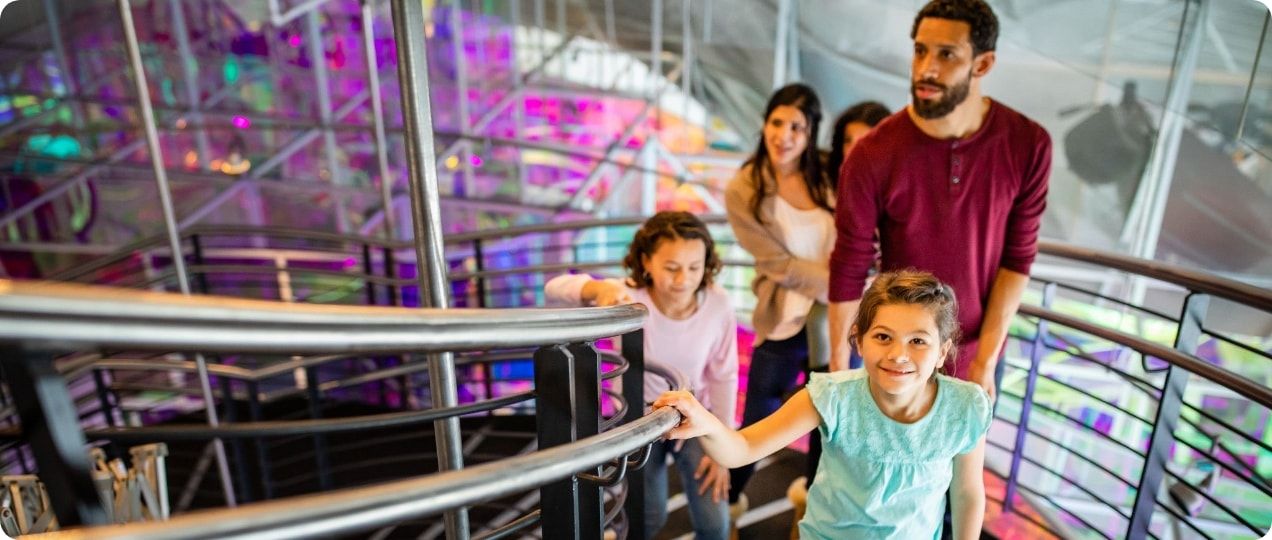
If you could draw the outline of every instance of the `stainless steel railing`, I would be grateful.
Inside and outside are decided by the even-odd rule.
[[[1203,459],[1214,463],[1234,492],[1245,498],[1244,508],[1259,507],[1257,496],[1272,505],[1272,484],[1247,462],[1252,451],[1270,453],[1266,432],[1250,428],[1249,420],[1269,407],[1268,381],[1238,373],[1197,356],[1200,340],[1211,339],[1270,363],[1268,351],[1218,329],[1206,319],[1205,298],[1232,301],[1265,317],[1272,312],[1272,291],[1176,266],[1043,240],[1039,253],[1068,262],[1163,282],[1182,290],[1178,314],[1159,306],[1148,308],[1077,284],[1059,274],[1033,280],[1044,287],[1041,303],[1022,306],[1018,327],[1034,330],[1013,333],[1019,351],[1008,360],[1008,381],[1003,390],[999,422],[1014,430],[1013,440],[990,441],[1007,465],[996,470],[1009,484],[1004,506],[1008,511],[1025,504],[1054,507],[1050,514],[1068,514],[1066,518],[1039,521],[1038,527],[1065,536],[1064,522],[1077,523],[1105,537],[1143,537],[1167,519],[1214,534],[1228,526],[1254,530],[1260,517],[1221,501],[1224,495],[1197,492],[1210,504],[1202,516],[1188,516],[1175,502],[1155,497],[1162,485],[1189,492],[1188,474],[1179,464]],[[1172,325],[1173,344],[1073,315],[1062,303],[1066,295],[1071,303],[1079,295],[1091,303]],[[559,224],[470,234],[461,238],[466,242],[489,242],[525,235],[634,224],[634,219]],[[569,262],[462,272],[451,276],[479,280],[498,276],[562,271],[566,268],[617,268],[617,261]],[[1189,376],[1204,388],[1216,388],[1241,401],[1230,408],[1238,418],[1211,409],[1184,393]],[[1062,376],[1065,370],[1103,372],[1124,392],[1138,397],[1130,403]],[[1101,482],[1090,483],[1087,473],[1070,473],[1052,463],[1054,455],[1068,455],[1064,462],[1108,474],[1131,493],[1125,497],[1096,497],[1108,488]],[[1113,424],[1128,422],[1144,425],[1146,435],[1127,439],[1073,413],[1076,406],[1113,418]],[[1074,337],[1114,344],[1121,360],[1095,354],[1090,345],[1074,342]],[[1083,452],[1100,444],[1111,454],[1107,460],[1090,460]],[[1075,504],[1102,506],[1107,515],[1097,518],[1077,510]],[[1067,426],[1063,438],[1045,428],[1051,424]],[[1199,442],[1187,433],[1205,433],[1214,444]],[[1194,457],[1169,459],[1172,448]],[[1050,478],[1038,471],[1058,469],[1062,476]],[[1028,449],[1037,445],[1048,448],[1046,457]],[[1141,366],[1126,363],[1126,356],[1139,357]],[[482,261],[481,248],[469,252]],[[1069,396],[1057,402],[1055,394]]]

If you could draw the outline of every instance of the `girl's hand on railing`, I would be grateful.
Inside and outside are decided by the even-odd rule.
[[[630,303],[634,301],[627,292],[626,288],[613,282],[602,280],[593,280],[585,284],[581,292],[582,300],[586,303],[599,307],[603,307]]]
[[[717,418],[700,403],[689,391],[667,391],[652,403],[654,408],[667,407],[675,408],[682,416],[681,422],[667,433],[666,437],[673,440],[678,439],[689,439],[708,434],[724,427]]]

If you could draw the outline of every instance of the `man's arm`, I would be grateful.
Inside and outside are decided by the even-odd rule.
[[[996,365],[1012,320],[1015,316],[1019,307],[1023,293],[1029,282],[1029,276],[1012,270],[1000,268],[996,275],[983,316],[977,352],[970,367],[969,380],[984,388],[992,401],[996,396],[994,376]]]
[[[983,315],[978,348],[969,371],[969,380],[982,386],[993,400],[996,396],[994,374],[997,362],[1011,322],[1017,312],[1023,292],[1029,281],[1028,275],[1037,252],[1037,240],[1046,206],[1052,153],[1050,136],[1039,125],[1035,134],[1034,149],[1024,181],[1024,187],[1013,202],[1008,220],[1002,258],[993,282]]]
[[[851,349],[849,343],[850,331],[860,305],[860,299],[848,301],[830,303],[828,312],[831,352],[829,363],[830,372],[848,369]]]
[[[830,259],[829,302],[828,308],[830,349],[829,367],[832,372],[849,368],[850,352],[849,335],[869,272],[876,262],[875,232],[882,213],[879,190],[880,174],[871,166],[881,160],[872,147],[863,140],[848,156],[840,172],[835,218],[836,240]]]

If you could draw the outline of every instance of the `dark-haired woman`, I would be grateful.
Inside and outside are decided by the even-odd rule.
[[[892,114],[885,105],[875,101],[868,101],[855,104],[842,112],[835,122],[832,134],[832,143],[826,171],[833,178],[837,179],[842,165],[853,146],[883,120]]]
[[[754,153],[725,188],[725,202],[728,218],[739,244],[754,257],[756,273],[752,286],[757,299],[751,322],[756,334],[748,378],[743,420],[744,427],[773,414],[796,387],[800,373],[826,366],[829,356],[828,331],[825,307],[827,300],[830,254],[835,242],[834,187],[823,167],[815,142],[822,115],[820,102],[814,91],[804,84],[791,84],[776,91],[766,106],[762,135]],[[741,494],[754,469],[751,465],[733,471],[730,498],[736,514],[746,509]],[[819,434],[812,432],[807,480],[811,482],[820,452]]]
[[[626,280],[595,279],[585,274],[557,276],[545,285],[545,295],[551,305],[611,305],[633,302],[644,304],[650,313],[643,326],[645,356],[682,371],[696,397],[725,425],[733,426],[737,393],[737,359],[736,318],[727,294],[712,282],[723,266],[705,223],[687,212],[661,212],[648,219],[637,232],[622,263],[627,274]],[[729,530],[728,504],[729,472],[704,454],[700,444],[692,441],[679,446],[664,442],[655,443],[644,474],[646,507],[645,530],[651,538],[666,523],[668,493],[665,455],[672,454],[681,478],[696,539],[725,539]],[[646,379],[645,397],[650,402],[668,388],[652,385],[653,379]]]

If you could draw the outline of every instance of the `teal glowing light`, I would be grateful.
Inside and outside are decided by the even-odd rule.
[[[236,83],[239,79],[241,71],[239,63],[238,57],[231,55],[226,60],[223,66],[223,75],[226,82],[230,84]]]
[[[29,138],[26,145],[29,152],[41,155],[57,158],[69,158],[80,157],[82,150],[82,145],[78,140],[68,135],[60,135],[38,134]]]

